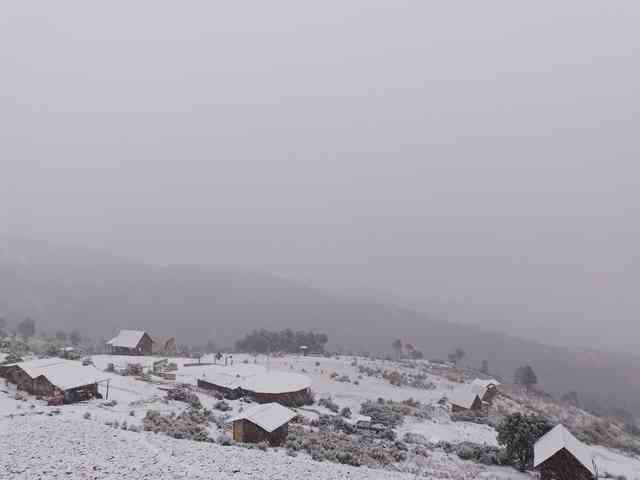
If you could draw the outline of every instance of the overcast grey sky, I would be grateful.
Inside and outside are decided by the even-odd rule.
[[[253,268],[345,292],[379,292],[414,306],[449,305],[456,320],[478,322],[537,339],[635,351],[639,328],[640,152],[640,3],[636,1],[443,2],[369,1],[304,2],[2,2],[0,38],[0,228],[7,233],[80,244],[155,263],[199,263]]]

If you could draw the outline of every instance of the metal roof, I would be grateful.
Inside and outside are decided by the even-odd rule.
[[[593,457],[587,446],[582,443],[577,439],[561,424],[559,424],[538,440],[534,446],[534,468],[548,460],[561,450],[565,449],[593,474],[595,474],[593,467]]]
[[[237,416],[228,421],[232,422],[239,420],[246,420],[258,426],[269,433],[273,432],[278,428],[287,423],[296,416],[295,412],[277,403],[268,403],[249,408]]]

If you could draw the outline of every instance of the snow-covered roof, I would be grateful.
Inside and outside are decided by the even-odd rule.
[[[84,386],[103,381],[109,378],[93,366],[86,366],[76,363],[71,364],[65,363],[63,364],[58,364],[43,368],[43,375],[50,383],[63,390]]]
[[[492,379],[489,379],[485,380],[477,378],[471,382],[471,385],[474,386],[478,387],[487,388],[491,386],[499,386],[500,384],[501,383],[496,380]]]
[[[120,330],[119,334],[115,337],[107,342],[107,344],[116,347],[131,348],[135,348],[138,344],[146,332],[145,331],[129,330]]]
[[[483,398],[489,388],[493,386],[494,387],[500,385],[500,382],[492,379],[486,380],[476,379],[471,382],[470,387],[472,391],[476,393],[482,398]]]
[[[294,373],[278,371],[268,371],[264,373],[255,375],[244,380],[241,386],[245,390],[257,393],[267,393],[276,394],[294,392],[304,390],[310,387],[312,383],[311,379],[305,375]]]
[[[197,378],[204,381],[215,385],[233,390],[240,388],[243,382],[243,378],[225,373],[213,372],[208,372]]]
[[[84,366],[77,362],[56,358],[46,358],[11,364],[18,367],[26,373],[32,379],[43,376],[52,384],[62,390],[65,390],[91,384],[108,379],[103,373],[92,366]]]
[[[586,468],[593,474],[594,472],[592,460],[593,458],[588,448],[577,439],[561,424],[559,424],[538,440],[534,446],[534,467],[537,467],[552,457],[561,450],[565,449],[572,455]]]
[[[35,378],[41,374],[40,372],[43,367],[50,366],[70,361],[55,357],[54,357],[52,358],[47,358],[37,359],[14,363],[3,365],[5,367],[19,366],[24,372],[32,378]]]
[[[452,392],[449,398],[451,404],[460,407],[467,409],[471,408],[476,400],[477,399],[481,400],[480,395],[476,392],[469,386],[462,386]]]
[[[277,403],[267,403],[249,408],[237,416],[231,419],[230,422],[241,420],[246,420],[251,422],[270,433],[288,422],[296,416],[295,412]]]

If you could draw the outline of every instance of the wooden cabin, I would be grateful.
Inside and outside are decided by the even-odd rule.
[[[535,443],[534,450],[534,467],[539,471],[541,480],[593,480],[596,474],[594,460],[587,447],[572,435],[563,425],[559,424]]]
[[[296,415],[296,413],[285,407],[276,403],[268,403],[248,408],[247,410],[231,420],[233,427],[233,439],[238,442],[251,443],[255,443],[266,442],[273,446],[281,446],[285,441],[288,434],[288,424]]]
[[[114,355],[151,355],[153,352],[153,341],[147,332],[143,331],[129,330],[121,330],[118,335],[106,343],[107,352]]]
[[[60,403],[70,403],[91,398],[99,397],[98,383],[106,380],[105,376],[93,366],[84,366],[79,363],[58,358],[47,358],[18,363],[6,366],[3,370],[3,374],[9,382],[14,383],[19,389],[38,396],[51,398],[56,396],[61,399]]]

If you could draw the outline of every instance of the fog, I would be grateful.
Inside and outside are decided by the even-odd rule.
[[[0,24],[0,233],[90,247],[148,263],[234,266],[268,272],[346,295],[364,295],[417,308],[450,320],[474,323],[540,341],[634,352],[639,331],[640,215],[638,112],[640,108],[640,3],[634,2],[414,2],[368,0],[345,2],[105,2],[4,2]]]

